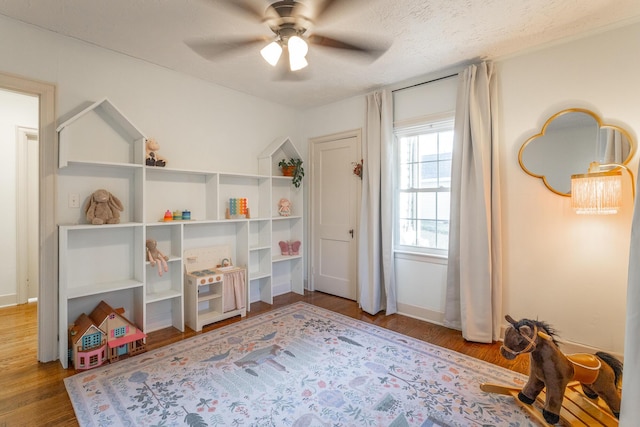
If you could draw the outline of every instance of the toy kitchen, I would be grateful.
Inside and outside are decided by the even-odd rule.
[[[227,245],[184,250],[185,288],[185,324],[195,331],[200,332],[203,326],[238,315],[242,317],[246,316],[247,294],[246,268],[232,265],[231,250]]]

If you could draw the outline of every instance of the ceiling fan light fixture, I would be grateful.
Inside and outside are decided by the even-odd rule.
[[[306,67],[308,64],[307,60],[303,57],[297,57],[293,55],[290,55],[290,70],[293,71],[297,71]]]
[[[282,47],[278,41],[273,41],[262,49],[260,52],[262,56],[265,60],[267,62],[272,66],[276,66],[282,53]]]
[[[306,42],[301,37],[297,36],[293,36],[288,39],[287,47],[289,52],[290,66],[291,71],[296,71],[306,67],[308,63],[305,58],[308,51],[308,46]]]

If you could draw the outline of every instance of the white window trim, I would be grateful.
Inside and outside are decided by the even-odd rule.
[[[398,160],[399,138],[403,137],[419,135],[430,131],[436,131],[440,128],[454,128],[455,111],[446,112],[428,115],[400,121],[395,121],[393,131],[396,144],[395,145],[394,161],[396,165]],[[395,252],[400,253],[429,256],[442,259],[447,259],[449,250],[441,249],[402,245],[398,243],[398,220],[396,219],[393,224],[394,228],[394,240],[393,244]],[[398,176],[399,172],[396,167],[395,187],[394,192],[394,208],[397,213],[398,198],[400,191],[398,184],[399,180]],[[423,191],[435,191],[432,189],[427,189]]]

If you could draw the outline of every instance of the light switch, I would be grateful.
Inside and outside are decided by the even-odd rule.
[[[68,197],[68,207],[71,208],[79,208],[79,194],[70,193]]]

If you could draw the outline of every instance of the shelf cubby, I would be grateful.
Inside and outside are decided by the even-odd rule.
[[[251,218],[268,218],[269,177],[260,176],[235,174],[220,174],[219,181],[219,218],[225,218],[226,211],[229,206],[229,199],[234,198],[246,198]]]
[[[172,261],[167,262],[169,272],[163,272],[161,277],[158,272],[158,266],[152,266],[147,262],[146,281],[146,302],[151,303],[166,299],[169,299],[182,296],[182,271],[181,260],[177,259]]]
[[[154,239],[157,243],[157,249],[171,260],[181,259],[182,255],[182,228],[180,222],[170,223],[166,223],[150,224],[146,226],[146,239]],[[145,253],[145,261],[148,261]]]
[[[218,215],[218,197],[217,193],[218,181],[218,174],[211,172],[194,171],[155,167],[145,167],[146,176],[145,189],[145,219],[146,223],[163,222],[164,213],[168,210],[171,212],[189,210],[191,214],[191,221],[214,220],[221,219]]]

